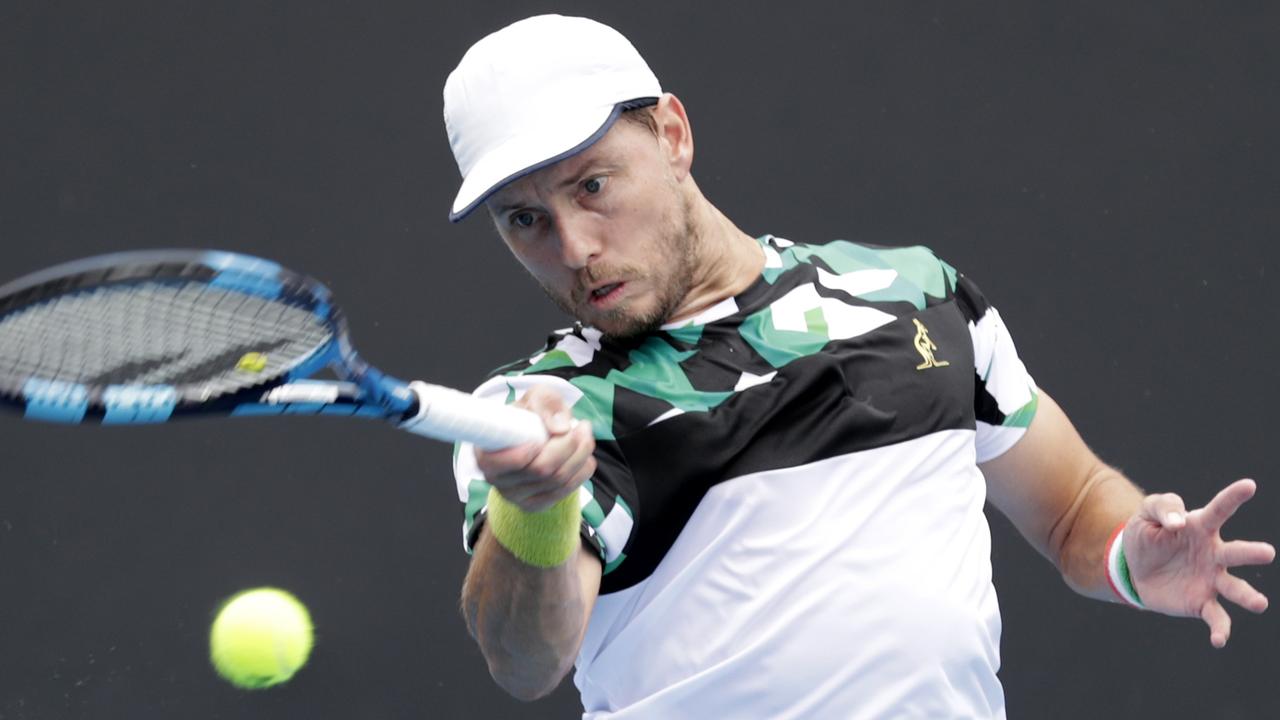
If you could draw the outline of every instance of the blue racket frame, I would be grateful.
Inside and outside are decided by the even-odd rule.
[[[362,360],[351,344],[344,315],[332,301],[332,294],[322,283],[262,258],[217,250],[143,250],[96,256],[49,268],[0,286],[0,317],[49,299],[84,289],[147,280],[202,281],[213,287],[285,302],[310,312],[331,332],[327,340],[282,372],[248,387],[209,399],[199,386],[120,384],[96,386],[48,378],[0,376],[0,401],[16,408],[29,419],[56,423],[150,424],[190,415],[258,416],[292,414],[358,416],[400,422],[418,413],[418,399],[406,383],[383,373]],[[286,402],[270,399],[271,391],[286,387],[303,392],[284,393],[284,397],[325,397],[321,400]],[[311,378],[327,368],[339,378],[339,382]]]

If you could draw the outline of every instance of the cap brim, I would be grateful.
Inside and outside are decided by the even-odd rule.
[[[449,218],[451,222],[459,222],[501,188],[514,181],[581,152],[599,140],[610,128],[622,112],[624,103],[611,106],[603,106],[593,111],[576,113],[573,119],[541,131],[514,137],[496,148],[479,160],[465,178],[455,199]]]

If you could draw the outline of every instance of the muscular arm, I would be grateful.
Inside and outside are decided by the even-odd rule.
[[[1041,391],[1037,413],[1025,436],[1009,451],[980,467],[987,479],[990,502],[1003,512],[1031,545],[1056,565],[1069,586],[1085,596],[1115,600],[1106,580],[1105,548],[1112,531],[1141,508],[1145,494],[1116,469],[1107,466],[1087,447],[1068,418],[1052,398]]]
[[[1228,572],[1234,566],[1270,564],[1275,558],[1275,548],[1266,542],[1221,539],[1220,530],[1233,513],[1254,495],[1256,483],[1242,479],[1221,490],[1207,505],[1188,512],[1181,498],[1174,494],[1145,495],[1118,471],[1105,465],[1089,450],[1057,404],[1042,393],[1038,412],[1025,436],[1007,453],[983,465],[992,503],[1002,510],[1032,545],[1055,563],[1070,587],[1089,597],[1117,600],[1106,579],[1105,551],[1112,532],[1124,522],[1123,546],[1134,586],[1146,608],[1170,615],[1201,618],[1209,627],[1211,644],[1223,648],[1231,633],[1231,619],[1221,603],[1224,599],[1254,613],[1264,612],[1269,600],[1246,581]]]
[[[600,586],[602,568],[598,555],[583,546],[577,555],[562,565],[548,569],[537,568],[518,560],[492,537],[486,527],[481,532],[463,587],[461,605],[470,632],[481,648],[495,681],[513,696],[523,700],[532,700],[549,694],[560,682],[573,664]]]
[[[461,608],[470,632],[480,647],[494,680],[514,697],[530,701],[552,692],[573,665],[599,590],[603,570],[599,556],[583,545],[560,564],[544,568],[520,559],[498,540],[486,523],[477,541],[461,595]],[[549,434],[547,442],[474,454],[479,469],[500,497],[523,512],[539,513],[577,494],[579,488],[596,470],[594,438],[589,423],[573,423],[566,401],[548,387],[533,387],[514,404],[539,414]],[[565,530],[575,539],[579,528],[576,522]],[[563,547],[572,554],[572,544]]]

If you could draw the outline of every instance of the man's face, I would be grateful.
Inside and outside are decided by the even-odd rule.
[[[689,204],[672,169],[665,143],[639,124],[619,119],[605,136],[585,151],[510,184],[491,197],[487,205],[503,241],[564,312],[612,337],[625,337],[653,330],[670,318],[691,290],[698,249]]]

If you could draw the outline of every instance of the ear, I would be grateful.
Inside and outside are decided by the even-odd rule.
[[[659,144],[676,180],[682,181],[690,174],[694,147],[691,126],[683,104],[674,94],[666,93],[659,100],[652,112],[657,126]]]

